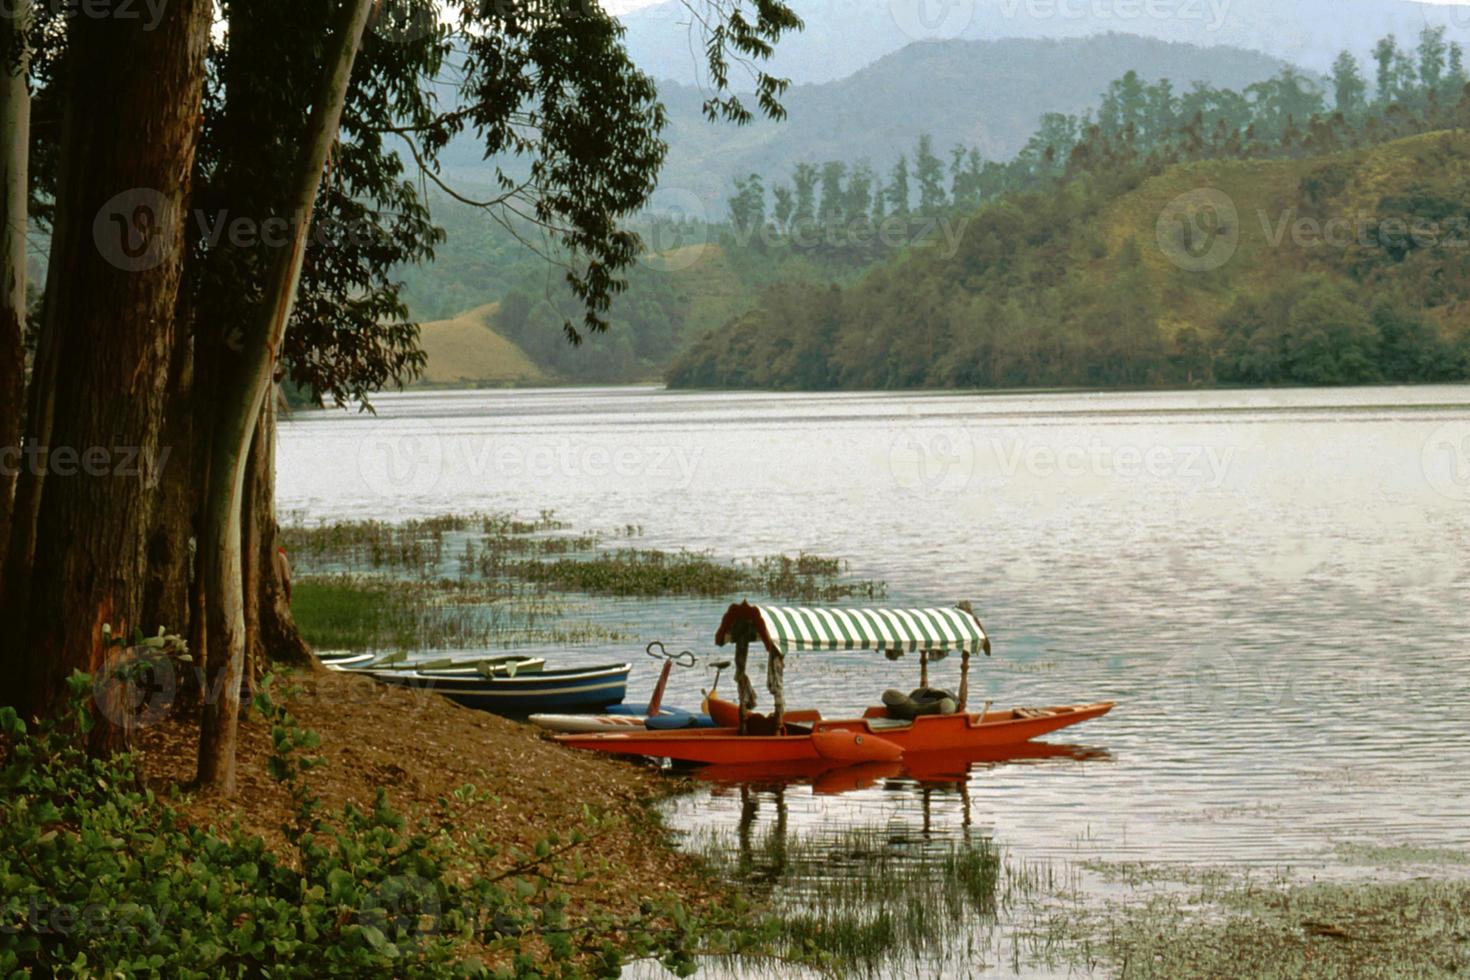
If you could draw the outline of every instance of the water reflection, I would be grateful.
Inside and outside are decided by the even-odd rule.
[[[966,773],[801,773],[784,790],[790,826],[921,826],[924,784],[935,834],[965,826],[965,781],[970,825],[1025,861],[1142,861],[1359,873],[1338,858],[1341,844],[1470,849],[1470,660],[1463,655],[1470,624],[1470,509],[1441,452],[1445,427],[1470,425],[1470,385],[1264,391],[951,395],[679,393],[629,390],[411,393],[380,398],[377,417],[304,412],[281,430],[279,505],[312,521],[341,516],[399,521],[441,512],[554,510],[575,529],[647,528],[636,547],[707,549],[728,558],[806,551],[850,560],[853,576],[887,581],[890,605],[938,605],[973,597],[997,643],[970,696],[1008,706],[1108,698],[1121,708],[1074,736],[1107,745],[1112,758],[967,761]],[[584,598],[564,614],[629,641],[524,650],[565,666],[624,658],[655,637],[714,656],[709,637],[728,600]],[[851,654],[788,671],[787,699],[837,717],[860,713],[886,687],[911,687],[910,666]],[[670,816],[675,828],[735,828],[739,821],[738,779],[684,797]],[[683,671],[670,680],[668,704],[696,706],[709,676]],[[620,456],[635,465],[609,473],[591,466]],[[529,478],[527,466],[553,458],[556,470]],[[384,452],[404,469],[385,480]],[[770,811],[771,783],[752,783]],[[1121,465],[1142,455],[1164,467]]]
[[[987,775],[1010,768],[1107,765],[1114,758],[1107,749],[1073,744],[1030,743],[978,752],[917,754],[899,762],[844,766],[813,762],[775,766],[713,766],[693,774],[710,788],[699,804],[700,824],[687,830],[688,845],[738,888],[765,899],[774,919],[770,929],[778,954],[818,953],[873,975],[971,975],[980,964],[995,964],[1009,936],[1016,903],[1047,893],[1050,882],[1010,860],[985,815],[990,806],[977,792]],[[744,976],[752,963],[705,964],[704,976]],[[838,807],[838,796],[854,803]]]

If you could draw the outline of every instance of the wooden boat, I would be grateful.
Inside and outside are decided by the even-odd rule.
[[[842,749],[852,754],[845,761],[886,761],[888,746],[905,753],[970,753],[1018,744],[1106,714],[1114,707],[1113,701],[994,711],[966,712],[969,658],[976,649],[990,655],[990,642],[967,604],[951,609],[824,609],[797,607],[756,607],[743,603],[730,606],[716,635],[716,643],[736,642],[736,682],[746,698],[745,706],[709,699],[710,714],[721,727],[700,730],[626,732],[557,736],[570,747],[699,763],[735,766],[762,763],[799,763],[831,758],[841,732],[855,741]],[[824,719],[815,711],[787,712],[783,701],[785,655],[799,651],[877,649],[891,654],[920,653],[922,687],[927,688],[930,658],[958,651],[963,659],[957,710],[948,714],[927,714],[909,719],[892,718],[889,708],[875,706],[856,719]],[[767,678],[776,709],[769,719],[749,712],[755,696],[744,670],[750,643],[760,640],[769,654]]]
[[[324,665],[330,669],[367,674],[413,672],[443,676],[474,677],[505,673],[510,674],[538,671],[544,668],[544,658],[513,655],[467,658],[441,658],[429,660],[409,660],[404,653],[384,655],[361,654],[324,660]]]
[[[390,670],[368,672],[374,679],[391,684],[433,691],[467,707],[522,717],[538,711],[598,710],[624,701],[631,663],[620,663],[587,667],[510,673],[502,672],[468,675],[443,671]]]

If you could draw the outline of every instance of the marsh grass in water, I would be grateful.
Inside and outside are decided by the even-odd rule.
[[[678,596],[716,597],[754,594],[801,602],[830,602],[850,598],[873,599],[882,597],[886,590],[880,582],[845,580],[846,566],[839,560],[804,554],[794,558],[780,555],[739,563],[723,562],[709,554],[636,549],[619,549],[585,558],[568,557],[550,561],[524,561],[507,568],[511,575],[557,588],[610,595],[647,597]]]
[[[880,599],[887,591],[882,582],[848,579],[848,568],[841,560],[814,555],[775,555],[748,561],[725,561],[709,553],[606,547],[609,537],[637,537],[643,528],[628,525],[610,534],[571,531],[548,510],[536,520],[520,520],[507,515],[452,515],[395,524],[377,521],[345,522],[316,526],[294,523],[283,528],[283,541],[299,570],[309,573],[394,571],[429,581],[450,576],[461,580],[518,581],[554,589],[632,597],[757,595],[799,601],[833,601],[847,598]]]
[[[850,579],[843,561],[811,555],[777,555],[751,561],[726,562],[709,554],[607,546],[610,540],[641,536],[643,528],[631,524],[607,533],[574,531],[546,510],[531,520],[500,514],[449,515],[394,524],[377,521],[343,522],[310,526],[297,522],[282,528],[283,542],[297,572],[293,606],[304,635],[318,647],[356,650],[389,649],[417,650],[584,643],[622,638],[617,628],[567,618],[577,594],[640,598],[760,596],[805,602],[880,598],[886,590],[881,582]]]
[[[321,649],[416,651],[561,644],[571,645],[623,639],[618,631],[599,624],[568,618],[566,605],[552,596],[511,593],[478,583],[452,580],[428,581],[343,573],[303,576],[294,587],[293,609],[298,625],[309,642]]]
[[[1445,977],[1465,975],[1470,969],[1470,881],[1416,879],[1397,883],[1312,884],[1260,883],[1237,877],[1177,893],[1151,895],[1141,902],[1119,903],[1086,914],[1073,924],[1087,940],[1066,943],[1073,965],[1090,965],[1078,959],[1107,963],[1117,976],[1142,978],[1236,976],[1267,978]]]
[[[782,960],[806,963],[831,974],[870,973],[889,967],[907,970],[919,963],[933,965],[957,955],[972,958],[979,925],[994,923],[998,909],[1012,899],[1009,888],[1030,887],[1035,882],[1019,878],[1003,886],[1003,866],[997,847],[985,837],[937,842],[896,835],[877,827],[858,827],[818,836],[789,836],[779,829],[754,838],[746,833],[706,832],[689,843],[713,871],[736,888],[753,893],[766,909],[763,953]]]

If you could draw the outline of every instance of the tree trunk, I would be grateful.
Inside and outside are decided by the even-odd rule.
[[[320,670],[320,663],[297,629],[290,606],[288,565],[278,551],[280,546],[274,499],[276,416],[280,396],[278,387],[268,395],[252,440],[244,501],[242,553],[247,669],[245,673],[248,691],[254,692],[272,660]]]
[[[235,788],[235,751],[240,691],[245,655],[241,506],[251,438],[261,413],[295,295],[312,211],[329,151],[335,141],[353,65],[373,0],[343,0],[336,17],[320,87],[315,95],[298,169],[288,177],[283,213],[294,222],[291,239],[272,259],[262,291],[264,302],[242,327],[238,347],[227,352],[216,394],[219,399],[205,500],[201,555],[206,613],[208,681],[199,755],[199,782],[231,796]]]
[[[47,365],[38,367],[31,428],[46,434],[45,476],[33,482],[27,506],[34,508],[34,538],[23,544],[29,568],[8,568],[13,599],[16,574],[25,578],[30,601],[20,609],[18,642],[28,667],[20,699],[33,712],[47,711],[63,696],[65,677],[74,669],[98,674],[108,650],[102,627],[119,636],[154,625],[140,622],[150,499],[171,454],[159,437],[181,267],[185,205],[196,140],[212,5],[206,0],[178,0],[165,6],[151,31],[128,19],[75,17],[68,24],[67,117],[63,125],[56,221],[42,328]],[[96,707],[103,716],[91,732],[91,750],[105,754],[123,741],[112,688],[97,691]]]
[[[15,486],[21,466],[20,448],[23,413],[25,360],[24,329],[26,310],[26,233],[28,210],[28,156],[30,101],[27,83],[29,60],[25,31],[29,21],[29,0],[17,0],[0,20],[0,142],[4,145],[0,161],[0,594],[3,594],[3,567],[9,536]]]
[[[188,337],[180,335],[169,367],[169,379],[165,398],[163,444],[173,449],[151,504],[143,611],[144,622],[165,627],[169,633],[190,636],[190,587],[192,582],[194,525],[198,495],[194,464],[193,353]],[[189,321],[184,315],[176,317],[177,329],[184,331]]]

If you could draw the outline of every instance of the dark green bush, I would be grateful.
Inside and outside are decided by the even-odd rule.
[[[556,883],[588,874],[568,856],[589,837],[583,832],[543,840],[530,855],[504,854],[475,833],[449,825],[412,827],[390,808],[381,790],[371,813],[349,806],[327,820],[300,775],[321,760],[301,754],[318,744],[270,695],[268,684],[254,702],[273,727],[272,775],[287,784],[295,804],[292,826],[284,828],[295,852],[281,857],[236,827],[223,835],[185,824],[172,806],[143,785],[133,755],[121,754],[105,761],[89,758],[82,747],[92,718],[85,709],[92,678],[78,673],[70,679],[74,702],[69,716],[31,731],[11,708],[0,708],[0,733],[6,748],[0,790],[0,975],[293,976],[437,976],[492,975],[481,956],[506,964],[499,976],[617,975],[625,955],[658,955],[672,968],[687,973],[696,925],[676,904],[648,910],[633,923],[593,922],[571,929],[565,921],[566,898]],[[511,870],[489,877],[481,869],[494,857],[511,860]],[[442,816],[451,819],[455,803],[446,799]],[[469,800],[476,792],[468,786],[456,794]],[[536,963],[522,949],[543,950]],[[617,947],[600,937],[617,935]]]

